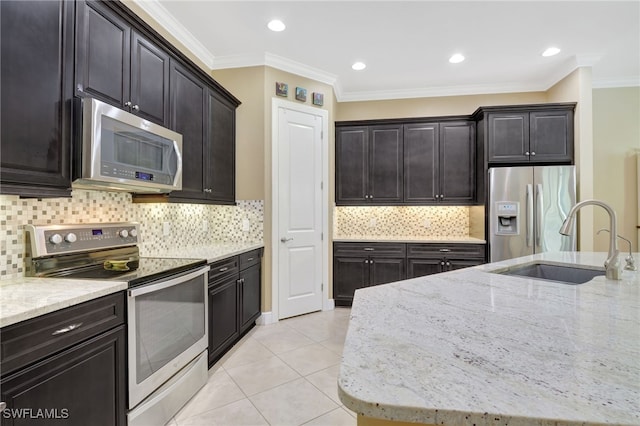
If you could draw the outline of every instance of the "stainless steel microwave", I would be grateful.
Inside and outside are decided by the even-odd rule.
[[[182,189],[182,135],[130,113],[92,98],[83,98],[81,105],[82,141],[79,165],[73,184],[73,188],[124,191],[140,193],[165,193]]]

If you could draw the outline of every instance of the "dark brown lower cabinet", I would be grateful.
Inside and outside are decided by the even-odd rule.
[[[408,269],[407,278],[412,278],[474,266],[485,263],[485,244],[461,244],[407,244],[407,259]]]
[[[361,288],[402,280],[406,278],[405,244],[377,243],[334,243],[333,284],[334,301],[337,306],[351,306],[355,291]]]
[[[208,331],[208,354],[209,366],[213,365],[223,355],[238,341],[240,337],[254,326],[257,319],[261,313],[261,266],[262,248],[215,262],[210,265],[208,293],[208,314],[209,318]]]
[[[3,347],[3,361],[11,359],[13,354],[22,351],[21,343],[30,343],[35,351],[47,348],[49,354],[18,369],[13,369],[9,361],[6,366],[13,371],[2,377],[0,384],[2,401],[7,403],[7,408],[2,414],[2,425],[94,425],[101,426],[126,425],[126,329],[124,323],[124,297],[120,295],[120,299],[113,303],[114,296],[105,296],[103,304],[92,301],[3,328],[3,333],[9,341]],[[85,314],[82,305],[97,309],[86,318],[100,317],[111,305],[113,314],[96,321],[78,319]],[[59,329],[70,323],[82,324],[76,330],[51,337],[50,328]],[[84,327],[90,330],[104,328],[109,329],[87,339]],[[107,326],[115,318],[120,318],[120,324],[115,327]]]

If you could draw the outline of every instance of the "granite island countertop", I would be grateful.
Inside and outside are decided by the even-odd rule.
[[[11,279],[0,280],[0,327],[7,326],[61,309],[123,290],[128,288],[128,282],[59,278],[20,277]],[[209,263],[259,248],[265,245],[261,242],[250,242],[248,243],[216,243],[205,246],[196,246],[164,252],[141,252],[142,257],[160,257],[205,259]]]
[[[606,253],[572,253],[547,253],[356,290],[338,381],[340,398],[346,407],[365,417],[389,420],[443,425],[596,425],[605,424],[640,425],[640,272],[625,271],[621,282],[600,277],[579,286],[492,273],[488,271],[537,260],[597,266],[602,266]]]

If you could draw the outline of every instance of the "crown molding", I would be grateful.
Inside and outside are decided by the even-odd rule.
[[[134,3],[148,14],[173,36],[178,40],[209,68],[212,69],[215,57],[187,28],[178,21],[156,0],[132,0]]]
[[[615,79],[603,79],[593,80],[592,85],[593,89],[615,88],[626,87],[640,87],[640,75],[636,76],[626,77]]]

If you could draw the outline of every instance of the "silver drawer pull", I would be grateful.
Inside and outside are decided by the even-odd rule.
[[[250,258],[249,259],[248,257],[247,262],[254,260],[254,258],[252,257]]]
[[[449,249],[443,248],[438,250],[441,252],[448,252],[452,251]]]
[[[228,270],[230,268],[226,267],[222,267],[224,268],[221,268],[220,267],[219,272],[224,272]]]
[[[81,323],[78,323],[72,324],[68,326],[55,331],[51,334],[53,336],[66,333],[76,329],[82,326],[83,325],[82,321]]]
[[[368,248],[364,248],[364,251],[373,251],[376,249],[372,248],[366,247]]]

